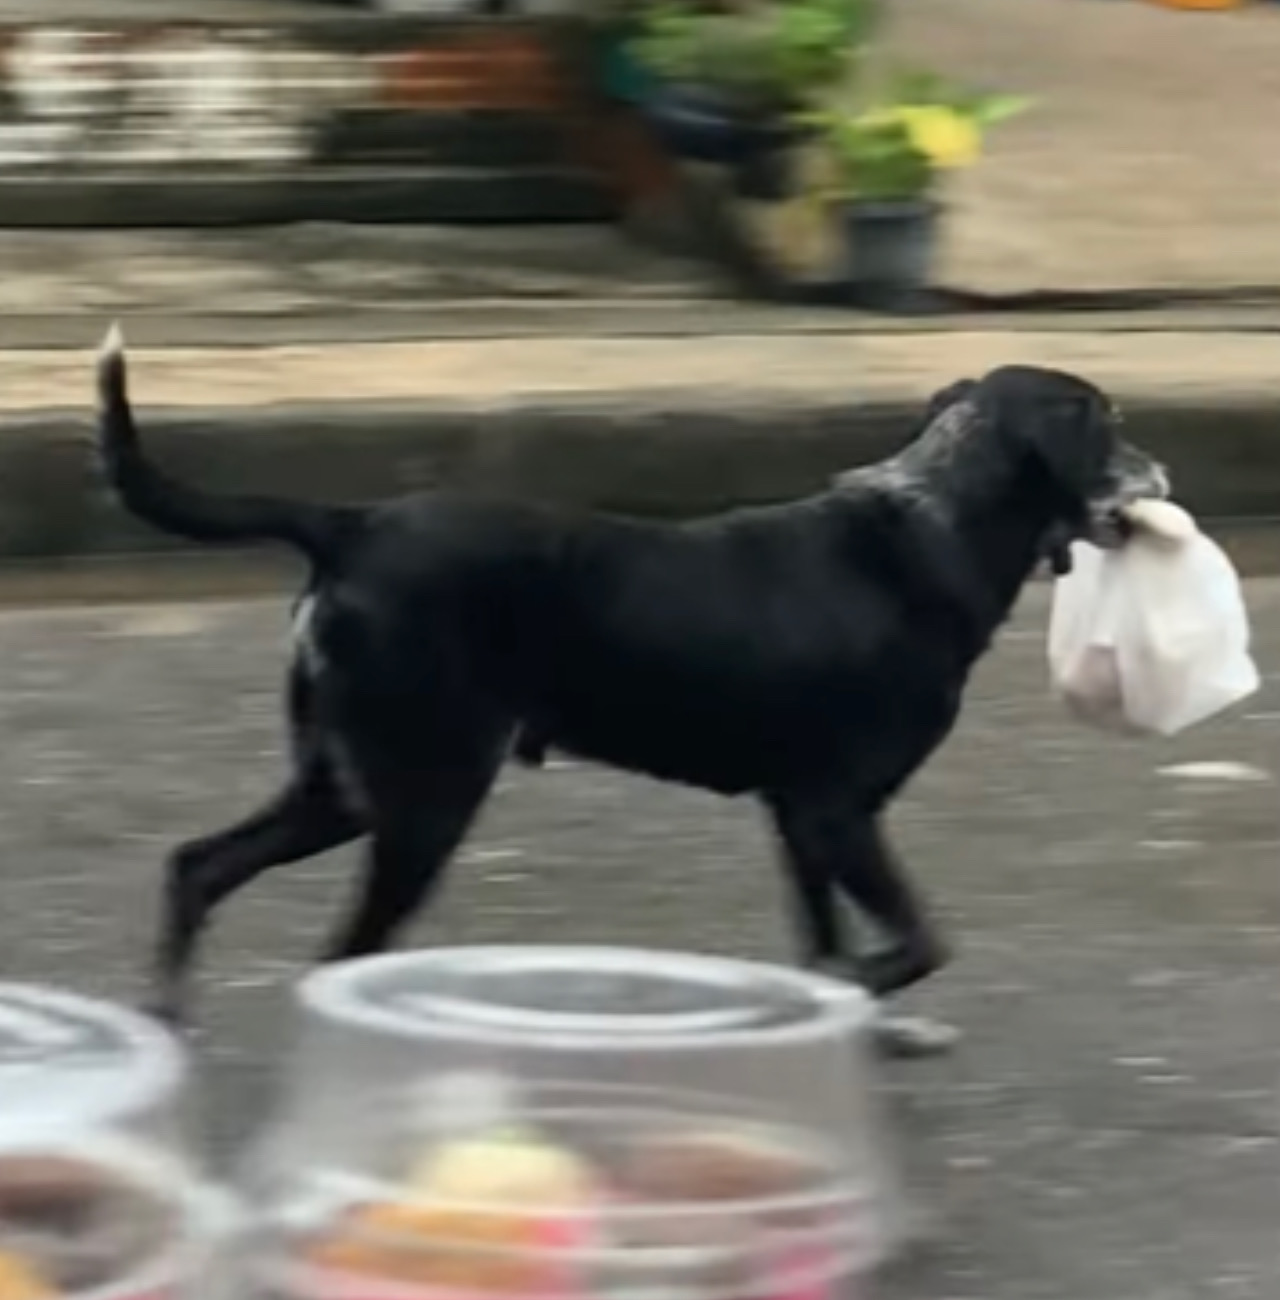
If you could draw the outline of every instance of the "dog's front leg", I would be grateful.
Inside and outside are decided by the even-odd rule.
[[[925,978],[946,963],[946,949],[923,906],[884,841],[875,818],[850,805],[843,791],[833,796],[802,790],[768,798],[784,848],[807,963],[820,969],[853,977],[878,999],[886,998]],[[923,1056],[948,1051],[958,1038],[952,1027],[922,1018],[897,1017],[882,1012],[877,1025],[877,1039],[882,1051],[892,1056]],[[887,945],[862,955],[849,947],[840,926],[833,889],[838,888],[885,934]]]
[[[802,965],[809,969],[835,975],[847,975],[854,964],[854,955],[841,919],[832,875],[811,830],[810,821],[802,812],[803,802],[769,795],[765,800],[781,845],[784,873],[792,906]]]
[[[900,992],[931,975],[947,962],[949,955],[920,898],[887,845],[875,818],[852,809],[827,814],[832,829],[827,862],[833,880],[852,902],[881,930],[888,943],[859,960],[858,973],[862,983],[876,996],[887,997]]]
[[[930,976],[949,961],[949,952],[923,904],[888,845],[875,818],[854,817],[842,847],[832,858],[833,876],[847,895],[884,932],[888,945],[861,958],[857,968],[860,981],[878,998],[887,998]],[[954,1027],[929,1018],[892,1015],[882,1005],[876,1026],[876,1037],[881,1053],[894,1058],[915,1058],[947,1053],[956,1045],[960,1035]]]

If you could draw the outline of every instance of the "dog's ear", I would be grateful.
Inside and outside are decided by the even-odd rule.
[[[1055,489],[1074,502],[1084,502],[1094,493],[1110,459],[1114,439],[1105,399],[1098,393],[1082,392],[1057,395],[1042,401],[1018,403],[1013,411],[1007,413],[1014,437],[1030,451],[1036,465],[1048,478]]]
[[[905,440],[903,447],[909,446],[923,436],[943,413],[956,404],[970,397],[979,387],[978,381],[966,378],[955,382],[935,392],[928,402],[921,418]],[[859,471],[845,471],[835,476],[831,483],[837,488],[849,485],[857,479]]]
[[[925,428],[951,406],[971,396],[978,387],[977,380],[966,378],[955,382],[936,392],[930,399],[926,408],[923,424]]]
[[[908,445],[926,433],[938,418],[951,407],[973,395],[979,386],[976,380],[966,378],[955,382],[936,392],[930,398],[920,421],[907,440]]]

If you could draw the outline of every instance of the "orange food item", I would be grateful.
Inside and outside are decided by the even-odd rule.
[[[1150,1],[1167,8],[1198,11],[1214,11],[1234,9],[1241,7],[1245,0],[1152,0]]]
[[[320,1268],[426,1287],[450,1287],[494,1293],[513,1293],[537,1288],[543,1279],[544,1264],[524,1252],[535,1251],[541,1240],[538,1225],[530,1216],[408,1203],[381,1203],[355,1210],[308,1252],[309,1263]]]
[[[0,1251],[0,1300],[58,1300],[61,1293],[41,1275],[31,1262],[19,1255]]]

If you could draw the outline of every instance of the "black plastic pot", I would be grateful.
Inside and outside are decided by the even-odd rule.
[[[753,201],[776,202],[785,198],[792,192],[794,139],[786,139],[756,153],[733,168],[733,189],[739,197]]]
[[[912,311],[926,298],[936,262],[940,209],[933,201],[904,199],[851,202],[843,214],[848,252],[848,281],[853,304],[876,310],[891,311]]]
[[[668,85],[656,87],[639,106],[662,145],[674,156],[685,160],[739,168],[756,161],[760,156],[787,147],[795,137],[791,127],[765,118],[747,118],[715,93],[695,87]]]

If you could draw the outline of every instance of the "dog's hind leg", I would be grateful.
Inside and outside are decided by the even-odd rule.
[[[546,735],[534,725],[525,722],[517,731],[512,748],[513,757],[520,763],[528,767],[539,768],[545,766],[550,745]]]
[[[175,851],[169,862],[165,911],[156,971],[153,1011],[169,1021],[179,1021],[184,1014],[187,980],[199,940],[213,909],[223,900],[271,867],[301,860],[353,840],[365,832],[368,825],[344,805],[327,763],[317,754],[296,771],[289,784],[259,811],[225,831],[184,844]]]
[[[287,679],[286,705],[294,771],[285,787],[258,811],[224,831],[190,841],[175,850],[168,861],[159,946],[153,978],[152,1011],[170,1022],[182,1020],[190,970],[211,912],[226,898],[270,868],[301,860],[351,841],[367,831],[368,825],[334,767],[335,753],[313,679],[301,661],[294,662]]]
[[[388,946],[405,923],[426,903],[453,853],[462,842],[493,785],[506,753],[508,734],[505,730],[499,741],[469,746],[470,754],[453,753],[427,765],[406,766],[392,775],[382,763],[383,777],[361,770],[373,809],[373,839],[358,901],[322,954],[325,961],[342,960],[379,952]]]

